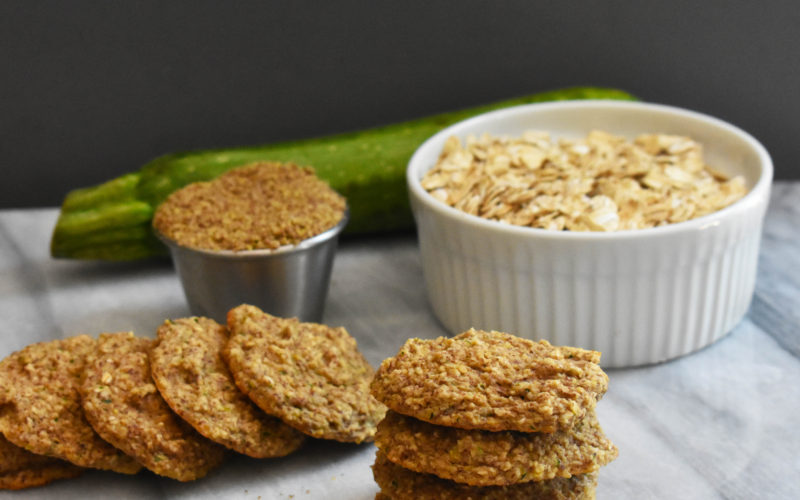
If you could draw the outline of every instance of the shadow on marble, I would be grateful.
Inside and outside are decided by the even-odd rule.
[[[138,280],[166,273],[175,273],[170,258],[148,260],[131,262],[106,262],[51,259],[44,267],[58,285],[67,287],[77,284],[84,286],[87,282],[98,286],[105,282],[133,278]]]

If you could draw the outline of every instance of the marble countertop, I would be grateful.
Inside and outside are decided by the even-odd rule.
[[[755,297],[747,317],[724,338],[706,349],[670,362],[641,368],[610,370],[610,389],[598,406],[599,421],[621,452],[617,460],[601,470],[597,499],[800,499],[800,297],[800,183],[776,183],[765,225]],[[138,335],[151,336],[165,318],[189,315],[179,283],[169,261],[116,264],[51,260],[47,242],[58,212],[54,209],[0,211],[0,357],[33,342],[87,333],[134,330]],[[256,460],[238,456],[203,480],[184,484],[145,473],[132,477],[92,470],[81,477],[22,492],[0,492],[0,498],[172,498],[335,499],[372,500],[377,490],[369,469],[374,457],[374,446],[316,442],[283,459]],[[407,337],[433,337],[446,334],[434,318],[426,300],[416,242],[412,235],[344,241],[337,253],[324,322],[346,326],[373,365],[396,352]]]

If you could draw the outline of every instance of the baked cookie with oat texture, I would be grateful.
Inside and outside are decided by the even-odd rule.
[[[593,411],[570,430],[551,433],[522,433],[515,431],[497,431],[467,430],[433,425],[389,410],[383,421],[379,423],[375,442],[378,448],[394,463],[407,469],[422,473],[431,473],[443,478],[474,486],[487,486],[508,485],[531,481],[539,481],[594,472],[617,457],[619,451],[605,436]]]
[[[263,412],[237,388],[230,372],[220,354],[230,337],[226,327],[209,318],[193,317],[166,321],[158,328],[156,342],[149,354],[153,379],[162,397],[176,413],[205,437],[237,452],[257,458],[285,456],[300,447],[305,439],[305,435],[286,425],[279,419]]]
[[[597,401],[607,390],[608,378],[599,365],[600,353],[573,347],[556,347],[543,340],[536,342],[500,332],[471,329],[452,338],[441,337],[431,340],[409,339],[396,356],[383,361],[371,384],[372,394],[389,408],[399,413],[442,426],[493,431],[512,430],[523,432],[552,432],[570,429],[595,407]]]
[[[530,500],[587,500],[594,499],[597,482],[597,473],[582,474],[568,478],[559,478],[543,481],[536,481],[504,486],[486,486],[482,487],[465,485],[429,474],[423,474],[408,470],[393,463],[379,450],[372,468],[374,479],[381,489],[381,494],[392,500]]]
[[[10,355],[0,362],[0,431],[10,442],[35,454],[48,456],[68,461],[78,466],[110,470],[121,473],[134,474],[141,469],[141,465],[132,458],[102,439],[89,424],[81,407],[78,390],[87,355],[95,346],[95,340],[85,334],[74,337],[32,344]]]
[[[189,481],[203,477],[222,462],[225,455],[224,448],[204,438],[172,411],[158,392],[151,375],[148,353],[154,341],[144,338],[137,338],[131,333],[104,333],[99,336],[96,347],[88,356],[81,389],[83,406],[88,420],[102,437],[135,458],[152,472],[181,481]]]
[[[0,434],[0,489],[17,490],[45,485],[55,480],[76,477],[83,473],[85,469],[62,460],[42,455],[37,455],[27,451],[11,443]]]
[[[224,356],[239,388],[264,411],[278,417],[289,425],[312,437],[357,443],[373,440],[377,424],[383,417],[386,408],[369,394],[369,385],[374,371],[358,349],[357,343],[344,328],[334,328],[314,323],[302,323],[295,318],[285,319],[272,316],[251,305],[241,305],[229,311],[227,321],[231,336],[224,351]]]

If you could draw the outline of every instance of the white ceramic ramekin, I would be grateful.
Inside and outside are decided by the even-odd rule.
[[[737,127],[706,115],[669,106],[634,102],[576,101],[527,105],[487,113],[450,126],[426,141],[411,158],[407,173],[411,202],[418,230],[424,278],[432,308],[443,325],[453,334],[472,328],[500,330],[525,337],[602,351],[604,367],[624,367],[663,361],[695,351],[726,335],[742,318],[752,299],[763,218],[767,207],[773,168],[769,154],[757,140]],[[512,226],[466,214],[437,201],[421,187],[419,180],[434,165],[447,137],[484,133],[518,135],[530,129],[550,132],[554,137],[583,138],[594,128],[631,138],[644,132],[686,135],[702,143],[707,163],[724,174],[744,176],[749,192],[743,199],[720,211],[697,219],[658,228],[610,233],[561,232]]]

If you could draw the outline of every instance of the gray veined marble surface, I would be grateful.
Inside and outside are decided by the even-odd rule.
[[[610,389],[598,406],[600,422],[621,451],[618,459],[600,472],[598,499],[800,499],[800,189],[800,183],[776,183],[766,223],[756,293],[748,317],[721,341],[699,352],[671,362],[648,367],[610,371]],[[51,209],[0,212],[0,357],[33,342],[85,333],[132,330],[143,336],[151,336],[163,319],[189,314],[177,278],[168,262],[117,264],[51,260],[48,256],[48,240],[58,211]],[[284,459],[259,460],[237,457],[203,480],[184,484],[145,473],[132,477],[92,470],[79,478],[17,493],[0,492],[0,498],[46,498],[61,499],[126,498],[373,499],[377,489],[369,470],[374,457],[374,446],[313,442],[298,452]],[[444,334],[427,305],[415,240],[411,236],[344,242],[337,257],[324,322],[347,327],[374,366],[395,352],[408,336],[432,337]]]

